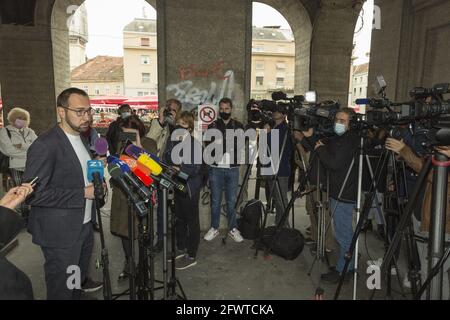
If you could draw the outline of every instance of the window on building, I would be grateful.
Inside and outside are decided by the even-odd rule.
[[[356,95],[356,88],[354,88],[354,95]]]
[[[284,78],[282,77],[277,77],[276,80],[276,85],[277,87],[281,87],[284,86]]]
[[[94,92],[95,95],[100,95],[100,88],[99,87],[95,87]]]
[[[139,97],[142,97],[143,96],[143,92],[141,91],[139,91],[138,94]]]
[[[285,62],[277,62],[276,65],[276,69],[279,70],[284,70],[286,69],[286,65]]]
[[[86,85],[85,86],[84,84],[83,89],[87,94],[89,94],[89,87]]]
[[[144,65],[149,65],[150,63],[150,56],[146,55],[141,55],[141,64]]]
[[[142,82],[145,83],[149,83],[150,81],[150,73],[142,73]]]
[[[264,70],[265,65],[264,62],[265,61],[256,61],[256,67],[255,65],[256,70]]]
[[[360,87],[359,90],[360,96],[362,93],[362,87]]]
[[[145,47],[149,47],[150,45],[150,38],[141,38],[141,46]]]
[[[116,86],[115,93],[116,94],[120,94],[121,87],[120,86]]]
[[[105,89],[105,95],[109,95],[110,94],[110,90],[109,86],[106,86]]]
[[[363,81],[363,77],[360,77],[360,83],[364,82]]]
[[[263,84],[264,77],[260,76],[257,76],[256,79],[256,85],[258,86],[262,86]]]

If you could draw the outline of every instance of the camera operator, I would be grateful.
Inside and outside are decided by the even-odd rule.
[[[354,164],[341,195],[340,193],[349,169],[359,145],[359,136],[350,129],[350,122],[355,113],[353,109],[349,108],[341,108],[335,117],[334,131],[337,135],[330,138],[326,142],[319,140],[314,147],[320,160],[329,173],[330,185],[330,209],[332,213],[334,225],[335,238],[340,247],[340,251],[336,269],[322,275],[322,280],[327,282],[334,283],[338,281],[343,269],[345,262],[344,256],[348,252],[353,235],[352,218],[357,198],[357,165]],[[302,132],[308,138],[312,137],[313,131]],[[354,257],[349,266],[349,272],[353,271],[354,265]]]
[[[127,104],[122,104],[118,109],[118,113],[119,117],[109,125],[107,132],[105,136],[108,142],[108,149],[111,154],[116,154],[118,150],[116,149],[119,142],[119,133],[121,132],[120,127],[120,122],[131,116],[132,112],[132,111],[131,107]]]
[[[269,156],[271,159],[270,165],[273,171],[273,175],[269,178],[267,182],[270,187],[270,194],[275,203],[276,213],[275,222],[277,226],[283,216],[284,211],[287,206],[288,202],[287,194],[289,190],[289,179],[291,175],[291,157],[293,152],[293,148],[290,129],[286,121],[286,111],[282,108],[277,108],[272,112],[273,128],[268,125],[264,126],[269,132],[267,137]],[[274,142],[278,145],[278,151],[281,153],[277,155],[279,162],[274,164],[272,151],[276,148],[273,148],[271,135],[272,135],[273,130],[278,130],[278,140]],[[280,188],[281,196],[278,191],[275,180],[278,180]],[[288,226],[288,222],[286,218],[285,221],[284,226]]]
[[[182,105],[180,101],[176,99],[169,99],[164,106],[160,107],[158,111],[159,117],[151,121],[150,129],[146,136],[146,137],[155,141],[157,145],[157,155],[160,159],[163,157],[167,142],[170,138],[170,135],[173,130],[179,114],[182,109]],[[157,198],[158,196],[157,217],[157,242],[154,247],[155,252],[160,252],[163,248],[163,210],[161,203],[163,198],[161,189],[158,189]]]
[[[421,270],[422,282],[426,279],[428,271],[428,241],[430,224],[432,193],[432,182],[433,174],[431,171],[427,178],[423,202],[419,207],[421,211],[421,217],[417,218],[414,214],[412,219],[414,227],[415,234],[427,240],[426,242],[420,241],[416,241],[418,249],[421,266]],[[386,141],[386,148],[394,152],[403,158],[408,166],[418,173],[420,172],[425,161],[425,158],[419,156],[407,145],[401,140],[397,140],[389,137]],[[449,290],[450,286],[448,272],[450,268],[450,260],[447,260],[443,268],[444,273],[443,294],[443,299],[448,300],[449,298]],[[450,206],[447,204],[446,221],[446,242],[450,241]],[[450,146],[446,146],[444,147],[436,147],[435,151],[450,157]],[[447,187],[447,202],[450,195],[450,180],[448,180]]]

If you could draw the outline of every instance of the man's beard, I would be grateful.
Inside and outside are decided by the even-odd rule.
[[[81,125],[80,126],[76,126],[70,122],[70,120],[66,118],[66,121],[69,127],[73,130],[79,133],[81,133],[86,132],[89,128],[89,122],[86,122],[82,124],[82,125],[86,124],[88,125],[84,128],[81,127]]]

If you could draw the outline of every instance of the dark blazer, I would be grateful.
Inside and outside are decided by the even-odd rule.
[[[32,195],[28,198],[27,203],[32,206],[29,219],[28,230],[32,235],[33,243],[43,247],[55,247],[64,248],[72,246],[79,237],[83,225],[85,206],[84,190],[85,186],[82,168],[76,154],[63,130],[58,125],[40,136],[30,147],[27,154],[26,168],[23,178],[25,180],[38,176],[39,180]],[[95,201],[92,207],[92,221],[95,222]],[[83,139],[86,148],[89,153],[89,144]]]

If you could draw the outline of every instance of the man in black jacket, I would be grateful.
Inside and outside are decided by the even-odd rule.
[[[31,206],[31,213],[28,226],[33,242],[41,247],[45,258],[45,263],[44,267],[48,299],[79,299],[81,286],[85,280],[93,245],[93,225],[96,221],[94,195],[94,188],[87,178],[87,161],[92,159],[87,141],[81,137],[80,133],[85,131],[89,128],[91,115],[93,110],[90,106],[89,97],[84,91],[76,88],[65,89],[57,98],[57,110],[61,122],[52,129],[41,135],[31,146],[27,155],[26,169],[24,175],[25,180],[35,177],[40,177],[33,195],[27,201]],[[102,288],[100,284],[95,284],[90,289],[97,289]]]
[[[342,273],[345,262],[344,256],[349,249],[353,235],[352,218],[357,198],[357,163],[354,164],[344,187],[344,182],[359,145],[359,139],[358,135],[350,130],[350,120],[354,115],[354,111],[349,108],[343,108],[336,114],[334,128],[336,135],[332,137],[325,143],[319,140],[314,147],[321,162],[329,172],[330,186],[330,208],[334,224],[335,238],[340,247],[340,251],[338,261],[335,269],[326,274],[322,275],[323,280],[329,282],[336,283],[339,279],[340,274]],[[304,132],[305,136],[312,140],[312,131]],[[354,267],[353,259],[348,270],[352,271]]]

